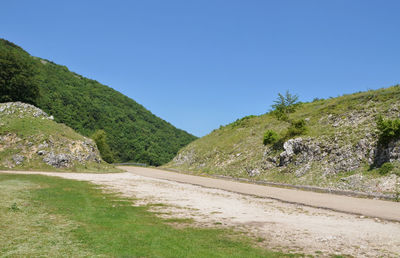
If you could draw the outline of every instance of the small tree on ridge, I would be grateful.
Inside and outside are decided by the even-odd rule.
[[[291,113],[295,112],[298,107],[301,104],[298,100],[298,95],[294,95],[292,94],[288,91],[287,90],[285,96],[280,93],[278,93],[278,98],[273,102],[276,103],[272,105],[273,113],[277,118],[279,120],[287,121],[288,119],[288,114]]]

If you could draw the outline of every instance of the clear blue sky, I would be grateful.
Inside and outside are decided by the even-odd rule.
[[[267,113],[278,92],[289,90],[299,95],[302,101],[309,101],[316,97],[322,98],[393,85],[400,82],[400,1],[380,0],[373,1],[363,0],[277,0],[273,1],[263,0],[208,0],[66,1],[15,0],[1,2],[0,36],[21,46],[33,55],[45,58],[66,66],[71,70],[109,86],[132,98],[160,117],[185,130],[198,136],[203,136],[212,130],[246,115]]]

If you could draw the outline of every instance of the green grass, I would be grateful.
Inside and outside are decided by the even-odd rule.
[[[62,173],[66,172],[83,173],[120,173],[125,171],[118,168],[111,164],[108,164],[104,162],[98,163],[92,162],[84,164],[78,164],[80,163],[75,164],[71,167],[63,168],[55,168],[51,166],[46,164],[39,160],[35,160],[27,164],[20,165],[15,167],[11,169],[7,167],[0,165],[0,170],[7,171],[28,171],[51,172],[58,172]],[[0,161],[1,159],[1,152],[0,153]]]
[[[203,229],[188,227],[173,227],[167,223],[187,223],[191,221],[158,218],[145,207],[135,207],[131,205],[133,200],[118,197],[113,194],[106,194],[90,183],[35,175],[16,175],[0,174],[0,253],[4,256],[64,256],[77,257],[81,256],[144,257],[271,257],[294,256],[262,249],[255,247],[255,243],[243,236],[230,230],[216,229]]]
[[[40,134],[47,135],[54,135],[58,137],[67,137],[73,140],[82,140],[85,138],[74,131],[74,130],[62,124],[60,124],[50,120],[31,117],[25,117],[19,119],[15,116],[10,115],[2,117],[2,122],[3,124],[0,128],[0,134],[8,132],[18,132],[18,134],[21,138],[25,138],[33,136]]]

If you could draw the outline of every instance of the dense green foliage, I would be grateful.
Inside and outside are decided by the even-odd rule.
[[[387,144],[391,141],[393,140],[400,139],[400,119],[392,119],[394,120],[388,119],[383,119],[380,115],[377,120],[377,127],[379,131],[379,142],[382,144]]]
[[[3,44],[9,47],[1,48],[0,55],[0,102],[6,102],[19,101],[32,104],[36,104],[39,97],[39,88],[37,78],[38,71],[34,65],[32,58],[29,55],[9,41],[3,40]]]
[[[379,174],[384,175],[385,175],[389,173],[394,169],[394,165],[392,164],[393,163],[387,162],[385,163],[380,167],[378,171],[379,171]]]
[[[276,117],[278,120],[282,120],[284,121],[288,120],[288,114],[295,112],[298,107],[300,104],[298,101],[298,96],[292,94],[288,91],[287,90],[285,96],[280,93],[278,93],[278,98],[273,102],[276,103],[272,105],[273,112],[272,112]]]
[[[282,132],[280,136],[276,131],[269,129],[264,133],[263,140],[263,144],[265,145],[272,144],[274,149],[278,150],[283,148],[283,143],[287,140],[304,134],[307,132],[307,128],[306,123],[304,119],[299,119],[301,120],[296,120],[290,121],[290,125],[287,129],[286,132]]]
[[[9,257],[285,257],[294,257],[298,255],[288,255],[259,248],[253,246],[249,238],[229,230],[219,229],[204,229],[191,227],[185,219],[170,219],[179,227],[168,225],[169,220],[160,218],[148,211],[148,207],[132,206],[132,199],[118,197],[114,194],[105,193],[99,187],[86,182],[34,175],[16,175],[0,174],[0,217],[2,224],[0,238],[0,248],[2,256]]]
[[[271,130],[267,130],[264,135],[263,140],[263,144],[265,145],[269,144],[273,144],[277,142],[279,140],[279,136],[278,135],[275,131]]]
[[[307,130],[306,123],[304,119],[300,119],[300,120],[291,121],[291,124],[287,130],[286,134],[285,135],[285,139],[290,139],[290,138],[304,134]]]
[[[97,130],[104,130],[107,135],[107,142],[115,156],[116,161],[131,161],[156,165],[160,165],[171,160],[180,149],[196,138],[196,137],[176,128],[172,125],[156,116],[135,101],[112,89],[94,80],[88,79],[69,71],[67,67],[58,65],[43,59],[32,57],[19,47],[0,39],[0,54],[11,50],[17,55],[32,63],[39,72],[38,78],[41,92],[41,96],[37,102],[38,107],[55,117],[55,121],[64,123],[85,136],[90,136]]]
[[[114,156],[107,142],[107,136],[104,130],[97,130],[91,137],[96,143],[97,146],[100,152],[101,156],[103,160],[109,163],[113,163],[114,161]]]

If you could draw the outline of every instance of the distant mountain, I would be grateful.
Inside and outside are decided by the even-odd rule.
[[[107,141],[110,146],[116,161],[124,162],[129,161],[145,163],[152,165],[160,165],[170,161],[181,148],[197,138],[182,130],[176,128],[172,125],[156,116],[135,101],[111,88],[104,85],[94,80],[89,79],[70,71],[64,66],[58,65],[50,61],[36,57],[32,57],[20,47],[4,39],[0,39],[0,51],[8,51],[24,57],[24,61],[28,55],[39,73],[37,77],[41,95],[35,104],[56,119],[55,121],[64,123],[85,136],[90,136],[97,130],[104,130],[107,135]]]
[[[300,185],[306,185],[369,192],[400,192],[400,84],[389,88],[362,92],[324,100],[316,99],[312,102],[298,105],[294,112],[288,114],[284,120],[272,112],[259,116],[245,117],[213,131],[212,133],[193,142],[181,150],[178,154],[166,167],[194,173],[202,173],[226,175],[234,177],[247,178]]]

